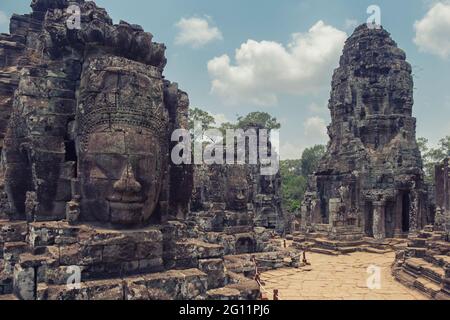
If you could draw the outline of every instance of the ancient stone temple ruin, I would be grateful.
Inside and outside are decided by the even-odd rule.
[[[370,29],[364,24],[356,29],[345,45],[339,68],[335,70],[332,82],[331,98],[329,104],[332,120],[329,130],[330,140],[326,154],[320,162],[317,172],[310,179],[302,210],[302,227],[306,232],[324,234],[335,239],[355,240],[365,236],[379,239],[405,236],[418,231],[428,223],[426,188],[424,184],[421,157],[416,141],[416,120],[412,117],[413,97],[413,81],[410,64],[406,60],[405,54],[391,38],[388,32],[383,29]]]
[[[188,95],[162,76],[166,62],[164,45],[152,41],[152,35],[138,26],[122,21],[115,25],[105,10],[97,7],[94,2],[55,0],[33,0],[31,14],[12,16],[9,34],[0,34],[0,135],[2,151],[1,173],[2,183],[0,234],[0,295],[12,294],[21,299],[222,299],[254,299],[260,294],[256,282],[236,274],[230,275],[223,264],[226,247],[207,240],[187,218],[193,181],[192,168],[172,165],[169,157],[171,145],[170,136],[174,129],[187,128]],[[219,201],[226,204],[224,214],[215,218],[226,220],[229,229],[218,235],[246,233],[250,217],[248,209],[250,187],[246,183],[245,168],[226,168],[227,194]],[[265,229],[259,229],[260,237],[256,241],[252,227],[251,234],[234,242],[235,252],[250,252],[269,240]],[[81,29],[69,28],[66,23],[72,13],[67,11],[68,4],[79,4],[81,15]],[[210,230],[217,231],[214,218]]]
[[[441,164],[436,165],[435,172],[436,196],[436,205],[435,226],[450,235],[450,158],[446,158]]]
[[[436,166],[435,174],[436,188],[436,220],[434,225],[428,225],[416,235],[410,238],[407,247],[398,249],[393,267],[393,274],[396,279],[403,284],[421,292],[432,299],[443,300],[450,300],[450,212],[449,208],[450,190],[449,159],[447,159]]]
[[[279,175],[273,176],[260,176],[259,166],[241,165],[214,165],[208,166],[204,165],[195,167],[193,193],[191,206],[190,219],[194,226],[205,241],[222,245],[225,249],[225,254],[241,254],[270,251],[271,247],[270,242],[272,236],[277,232],[277,228],[283,221],[281,206],[278,202],[273,201],[279,194],[280,184],[274,185],[280,179]]]

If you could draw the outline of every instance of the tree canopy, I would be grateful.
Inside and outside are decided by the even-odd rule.
[[[286,160],[281,162],[280,167],[282,178],[282,186],[283,204],[286,209],[291,212],[296,212],[300,209],[303,198],[307,188],[308,177],[313,174],[316,170],[319,162],[325,153],[326,147],[322,145],[317,145],[310,148],[305,149],[302,155],[302,158],[298,160]]]
[[[426,177],[426,182],[433,184],[435,179],[434,174],[434,169],[436,164],[442,161],[447,157],[450,157],[450,136],[447,136],[440,140],[436,148],[429,147],[429,140],[425,138],[418,138],[417,143],[421,152],[424,164],[424,169]]]

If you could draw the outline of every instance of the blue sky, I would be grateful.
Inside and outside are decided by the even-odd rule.
[[[207,110],[216,115],[219,120],[233,120],[237,114],[244,115],[252,111],[262,110],[271,113],[282,122],[281,140],[282,158],[299,158],[304,148],[317,143],[326,143],[323,128],[330,120],[327,108],[332,73],[339,55],[343,32],[350,35],[356,22],[363,23],[368,19],[367,9],[370,4],[377,4],[381,9],[382,25],[391,33],[393,38],[406,53],[408,61],[412,64],[415,76],[415,101],[414,114],[417,118],[418,136],[428,138],[433,145],[442,137],[450,134],[450,42],[450,14],[447,20],[445,14],[450,13],[450,5],[447,1],[403,0],[327,0],[239,0],[127,0],[96,0],[98,6],[105,7],[115,22],[122,20],[142,25],[145,30],[154,34],[154,41],[166,43],[168,63],[165,73],[167,79],[179,83],[181,88],[189,93],[191,105]],[[0,32],[7,32],[8,24],[4,16],[9,17],[13,12],[28,13],[30,0],[2,0],[0,6]],[[248,68],[258,68],[259,72],[250,87],[245,87]],[[205,27],[203,40],[192,37],[194,22],[201,23],[197,28]],[[311,45],[312,54],[305,54],[304,42]],[[237,48],[243,58],[241,62],[236,62],[235,55]],[[327,52],[321,61],[314,52]],[[421,28],[415,28],[415,21],[422,21]],[[420,44],[413,41],[420,31]],[[321,41],[315,41],[317,35],[323,37]],[[213,80],[219,81],[213,90]],[[434,8],[440,2],[442,7]],[[428,13],[429,18],[422,22]],[[309,31],[314,26],[316,31]]]

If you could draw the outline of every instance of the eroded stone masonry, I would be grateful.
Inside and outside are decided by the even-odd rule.
[[[291,227],[281,205],[281,176],[261,176],[261,164],[196,166],[175,165],[170,161],[171,135],[174,129],[188,129],[189,96],[163,76],[166,61],[164,44],[153,42],[152,35],[139,26],[122,21],[115,25],[105,10],[93,2],[60,0],[33,0],[31,13],[11,17],[10,34],[0,34],[0,147],[2,155],[0,169],[0,299],[61,300],[221,299],[228,300],[264,298],[260,272],[281,268],[315,268],[308,263],[304,250],[330,254],[346,254],[361,250],[375,253],[398,252],[391,272],[397,280],[433,298],[448,299],[450,291],[450,175],[448,159],[436,167],[436,197],[428,197],[430,188],[424,183],[421,156],[416,141],[416,120],[412,117],[413,97],[413,78],[405,54],[382,28],[372,30],[363,25],[347,40],[339,67],[334,73],[330,103],[332,122],[329,128],[330,142],[318,170],[311,178],[301,211],[300,232],[282,238]],[[81,29],[68,28],[67,22],[73,13],[66,9],[75,2],[81,9]],[[437,202],[430,206],[428,198]]]
[[[436,189],[436,215],[434,225],[427,226],[421,231],[410,236],[407,246],[404,248],[398,248],[394,265],[393,266],[393,274],[398,281],[420,292],[433,299],[450,300],[450,200],[450,174],[449,159],[447,159],[440,164],[436,165],[435,173]]]
[[[281,209],[268,207],[273,191],[268,187],[260,187],[261,200],[256,201],[246,174],[247,167],[229,166],[214,190],[224,197],[201,205],[209,214],[189,214],[195,168],[188,166],[174,166],[170,160],[171,135],[174,130],[188,127],[189,100],[187,94],[162,76],[166,62],[164,44],[152,42],[152,35],[139,26],[122,21],[115,25],[104,9],[98,8],[94,2],[55,0],[33,0],[31,14],[12,16],[9,34],[0,34],[0,134],[2,154],[1,178],[0,265],[0,294],[11,298],[48,300],[65,299],[257,299],[261,290],[252,277],[255,273],[255,262],[249,254],[263,252],[258,258],[267,262],[270,269],[291,253],[282,250],[272,253],[274,231],[263,226],[274,228],[271,211],[261,228],[255,222],[254,206],[262,211]],[[69,29],[66,23],[71,15],[66,8],[75,3],[81,8],[81,29]],[[245,254],[241,256],[226,257],[230,254]]]
[[[356,240],[366,237],[381,239],[405,236],[422,228],[430,222],[427,200],[427,188],[424,183],[421,156],[416,141],[416,119],[412,117],[413,97],[413,81],[410,64],[405,60],[405,54],[391,38],[388,32],[383,29],[370,29],[365,25],[361,25],[346,42],[340,64],[333,77],[331,97],[329,103],[332,121],[328,129],[330,140],[326,154],[320,162],[318,170],[311,178],[302,209],[302,229],[308,233],[321,233],[332,239],[345,240]]]

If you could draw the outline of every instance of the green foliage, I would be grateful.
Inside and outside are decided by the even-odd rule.
[[[442,161],[447,157],[450,157],[450,136],[446,136],[446,137],[440,140],[436,149],[428,146],[429,142],[427,138],[418,138],[417,141],[418,146],[421,152],[424,164],[425,177],[427,182],[433,184],[435,179],[434,174],[434,169],[436,164]]]
[[[194,123],[197,122],[201,123],[202,129],[205,130],[211,129],[213,128],[218,129],[224,132],[228,129],[245,129],[250,127],[263,128],[268,130],[279,129],[281,128],[281,124],[277,120],[276,118],[265,112],[254,112],[250,113],[246,116],[237,116],[237,119],[235,123],[228,122],[224,123],[219,127],[217,127],[214,117],[207,112],[199,108],[194,108],[190,110],[189,117],[189,128],[194,130]]]
[[[301,167],[303,177],[307,177],[315,172],[320,159],[323,157],[326,151],[326,147],[322,145],[317,145],[313,147],[305,149],[302,156]]]
[[[315,171],[320,160],[325,153],[326,147],[322,145],[318,145],[307,149],[303,152],[302,159],[298,160],[289,160],[281,161],[280,165],[280,169],[282,177],[282,188],[283,204],[286,209],[291,212],[297,212],[300,208],[307,186],[308,177]]]
[[[189,111],[189,127],[191,130],[194,129],[194,123],[197,122],[201,123],[202,130],[207,130],[211,128],[215,125],[215,121],[214,117],[207,112],[202,110],[198,108],[194,108]]]
[[[265,112],[253,112],[244,117],[240,116],[237,118],[237,122],[236,127],[239,128],[244,128],[252,127],[263,128],[268,130],[279,129],[281,128],[281,124],[277,120],[276,118]]]

